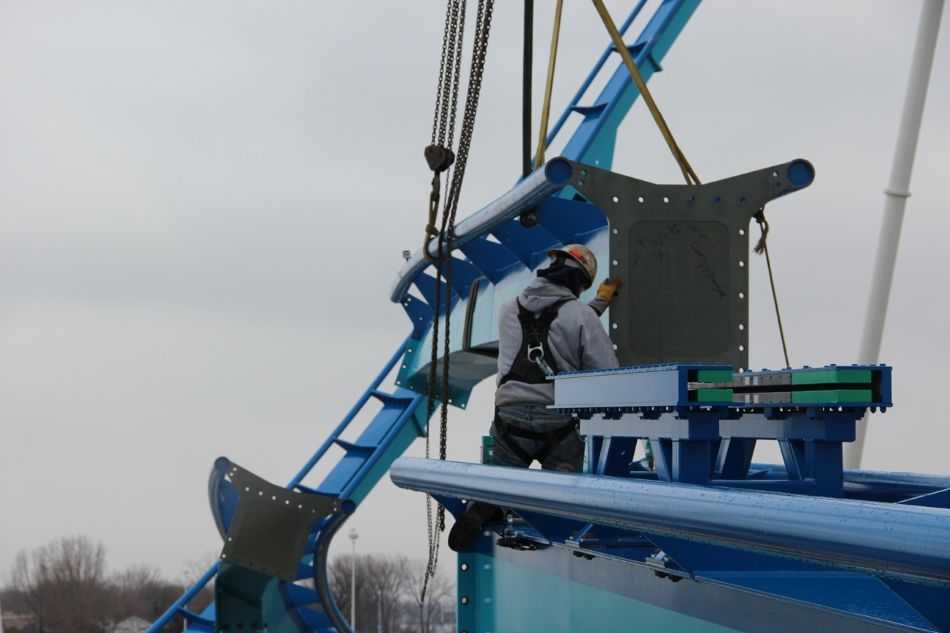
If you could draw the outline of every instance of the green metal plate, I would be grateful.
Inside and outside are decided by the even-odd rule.
[[[726,370],[722,369],[706,369],[697,371],[697,382],[712,383],[729,383],[733,381],[733,371],[730,369]]]
[[[810,371],[796,372],[792,374],[792,384],[796,385],[849,383],[854,384],[869,384],[871,381],[871,370],[863,369],[850,369],[830,368],[814,371]]]
[[[709,389],[696,389],[696,402],[731,402],[733,399],[733,390],[729,389],[718,389],[713,388]]]
[[[835,390],[797,391],[792,393],[792,403],[797,404],[838,404],[871,403],[872,394],[870,389],[841,389]]]

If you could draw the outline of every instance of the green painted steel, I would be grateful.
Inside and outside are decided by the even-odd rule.
[[[732,402],[733,398],[733,389],[702,388],[696,390],[696,402]]]
[[[586,632],[609,633],[629,633],[633,631],[676,631],[680,633],[737,633],[736,629],[729,628],[595,587],[563,576],[546,573],[481,554],[460,555],[459,588],[459,630],[471,633],[570,633]],[[468,565],[467,571],[460,571],[463,557]]]
[[[871,382],[871,370],[867,369],[851,369],[829,368],[816,371],[812,371],[796,372],[792,373],[792,385],[854,383],[867,384]]]
[[[792,402],[795,404],[823,404],[866,403],[871,400],[871,390],[867,389],[842,389],[836,390],[798,391],[792,393]]]
[[[697,382],[712,383],[730,383],[733,381],[734,377],[732,370],[714,369],[697,370]]]

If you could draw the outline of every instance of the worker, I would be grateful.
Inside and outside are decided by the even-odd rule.
[[[622,279],[608,279],[602,282],[594,299],[587,305],[577,299],[592,284],[597,272],[597,261],[592,251],[583,245],[572,244],[549,251],[550,265],[537,271],[537,276],[518,297],[505,303],[499,312],[499,346],[497,388],[495,394],[495,415],[490,432],[494,442],[493,461],[495,465],[527,468],[537,460],[543,469],[579,473],[583,464],[584,444],[579,434],[577,421],[571,414],[548,409],[554,402],[554,384],[549,377],[561,372],[618,367],[613,346],[599,318],[616,294]],[[474,501],[453,526],[448,541],[451,549],[464,552],[473,545],[483,524],[500,513],[498,507]]]

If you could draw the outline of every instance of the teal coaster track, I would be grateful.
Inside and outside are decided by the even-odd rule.
[[[392,298],[404,305],[413,329],[343,420],[285,489],[346,500],[346,506],[315,525],[300,565],[298,580],[313,579],[315,590],[273,577],[262,600],[251,600],[246,607],[250,622],[266,619],[269,631],[350,631],[328,587],[326,561],[330,541],[347,517],[358,505],[414,439],[424,435],[427,423],[425,408],[425,350],[430,344],[435,282],[418,252],[401,276]],[[468,245],[461,238],[455,242],[466,259],[455,259],[452,315],[464,315],[473,280],[484,277],[492,284],[516,284],[542,260],[539,252],[556,243],[601,241],[606,226],[602,216],[588,212],[574,215],[568,225],[553,209],[558,205],[573,205],[567,198],[547,198],[539,213],[540,224],[529,232],[504,221],[533,206],[559,187],[547,175],[557,178],[560,162],[555,159],[548,167],[521,184],[520,204],[508,211],[507,218],[492,218],[489,224],[477,226],[478,212],[469,221]],[[548,145],[557,139],[571,116],[580,117],[580,123],[564,147],[563,157],[609,168],[612,162],[617,130],[639,94],[622,64],[610,71],[607,63],[617,52],[609,44],[551,130]],[[660,69],[662,60],[699,4],[699,0],[666,0],[659,5],[638,38],[629,47],[646,81]],[[465,407],[473,385],[496,372],[493,358],[463,349],[461,337],[452,341],[450,399],[454,406]],[[188,602],[213,579],[242,573],[229,563],[218,562],[152,625],[149,632],[157,632],[176,615],[184,615],[188,632],[215,631],[215,604],[199,614],[186,609]],[[213,470],[209,487],[212,515],[224,537],[237,504],[237,495],[220,469]],[[344,449],[344,455],[316,489],[305,488],[301,483],[334,444]],[[384,405],[356,442],[348,443],[339,438],[370,400],[380,401]],[[591,85],[604,73],[611,73],[603,91],[591,102],[584,102]],[[639,0],[619,29],[625,34],[647,2]],[[396,389],[390,392],[381,390],[383,380],[399,365]],[[485,240],[492,228],[498,241]],[[409,294],[410,287],[415,287],[422,298]],[[466,227],[465,220],[458,225],[459,236]]]
[[[573,116],[579,122],[560,155],[455,227],[451,288],[435,277],[421,249],[406,262],[390,294],[408,314],[412,330],[334,431],[285,487],[272,486],[221,457],[214,465],[208,486],[212,515],[225,544],[221,559],[148,629],[156,633],[176,615],[184,616],[187,631],[267,630],[273,633],[351,631],[328,586],[327,555],[333,536],[387,471],[398,485],[433,494],[454,514],[471,498],[516,509],[517,523],[486,531],[473,552],[459,556],[459,631],[620,631],[633,619],[656,630],[894,630],[941,631],[950,627],[950,479],[937,477],[843,471],[840,443],[853,440],[854,424],[866,411],[890,408],[890,369],[883,366],[744,372],[748,366],[747,287],[748,221],[768,200],[808,187],[815,173],[807,161],[797,160],[697,188],[657,185],[610,173],[618,128],[639,94],[623,64],[606,69],[618,51],[608,46],[549,134],[549,146]],[[623,366],[645,365],[626,372],[563,378],[584,385],[579,394],[597,393],[608,381],[624,381],[622,393],[640,398],[627,401],[562,401],[555,404],[580,416],[588,444],[587,475],[553,474],[397,458],[427,429],[427,375],[437,291],[450,295],[452,329],[449,392],[436,396],[464,409],[475,385],[496,372],[494,317],[501,302],[517,294],[554,245],[578,242],[590,246],[609,270],[618,270],[651,293],[669,271],[641,244],[653,240],[691,254],[698,280],[728,299],[707,304],[696,292],[666,293],[650,316],[625,295],[611,309],[609,325]],[[628,50],[648,82],[698,6],[698,0],[662,0]],[[728,351],[707,346],[712,334],[690,338],[690,350],[670,350],[677,326],[692,336],[692,326],[675,315],[697,313],[724,333]],[[785,464],[777,467],[750,463],[756,440],[779,440]],[[355,442],[340,439],[370,401],[382,406]],[[187,610],[189,600],[215,579],[215,603],[199,614]],[[655,447],[655,468],[630,463],[637,441],[644,437]],[[326,460],[333,445],[344,451],[316,488],[302,483]],[[630,322],[653,343],[647,346],[623,337]],[[619,29],[624,34],[646,5],[640,0]],[[538,223],[526,228],[517,217],[530,209]],[[672,373],[678,376],[667,392],[655,381]],[[598,77],[607,79],[596,98],[587,94]],[[642,227],[662,225],[660,232],[644,238]],[[684,221],[663,216],[678,205]],[[395,371],[395,384],[385,390],[382,383]],[[613,211],[622,197],[630,212]]]

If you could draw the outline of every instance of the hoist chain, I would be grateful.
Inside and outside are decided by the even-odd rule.
[[[428,250],[429,239],[439,234],[435,224],[441,197],[441,177],[453,164],[455,156],[451,149],[454,142],[459,81],[464,35],[466,0],[451,0],[447,7],[434,114],[430,145],[425,148],[424,155],[429,167],[433,171],[428,209],[428,221],[426,225],[423,246],[423,256],[431,262],[435,262]]]
[[[440,433],[439,458],[445,460],[447,451],[447,428],[449,397],[450,334],[452,298],[452,251],[456,213],[472,138],[482,82],[493,10],[493,0],[479,0],[477,11],[472,58],[457,155],[452,154],[450,149],[444,148],[454,161],[454,168],[448,177],[448,190],[443,209],[441,225],[438,235],[437,254],[433,262],[436,268],[436,283],[433,313],[432,350],[430,356],[428,406],[427,412],[429,417],[434,413],[435,385],[438,350],[440,312],[445,318],[445,330],[442,336],[443,345],[442,370],[440,389]],[[429,578],[435,574],[438,560],[439,535],[445,528],[445,508],[438,505],[436,520],[432,520],[431,497],[427,497],[427,520],[429,553],[421,600],[425,600]],[[452,107],[449,115],[448,138],[450,143],[454,138],[455,116],[460,68],[461,30],[460,25],[452,81]],[[431,146],[426,151],[427,161],[431,153],[436,158],[446,158]],[[429,435],[427,429],[425,457],[429,458]],[[427,258],[429,237],[427,232],[424,249]],[[430,224],[434,224],[435,216],[430,205]],[[464,24],[464,1],[461,15],[458,24]],[[436,186],[437,172],[434,176],[433,191]],[[448,49],[453,50],[451,40]],[[451,160],[444,168],[451,166]]]

